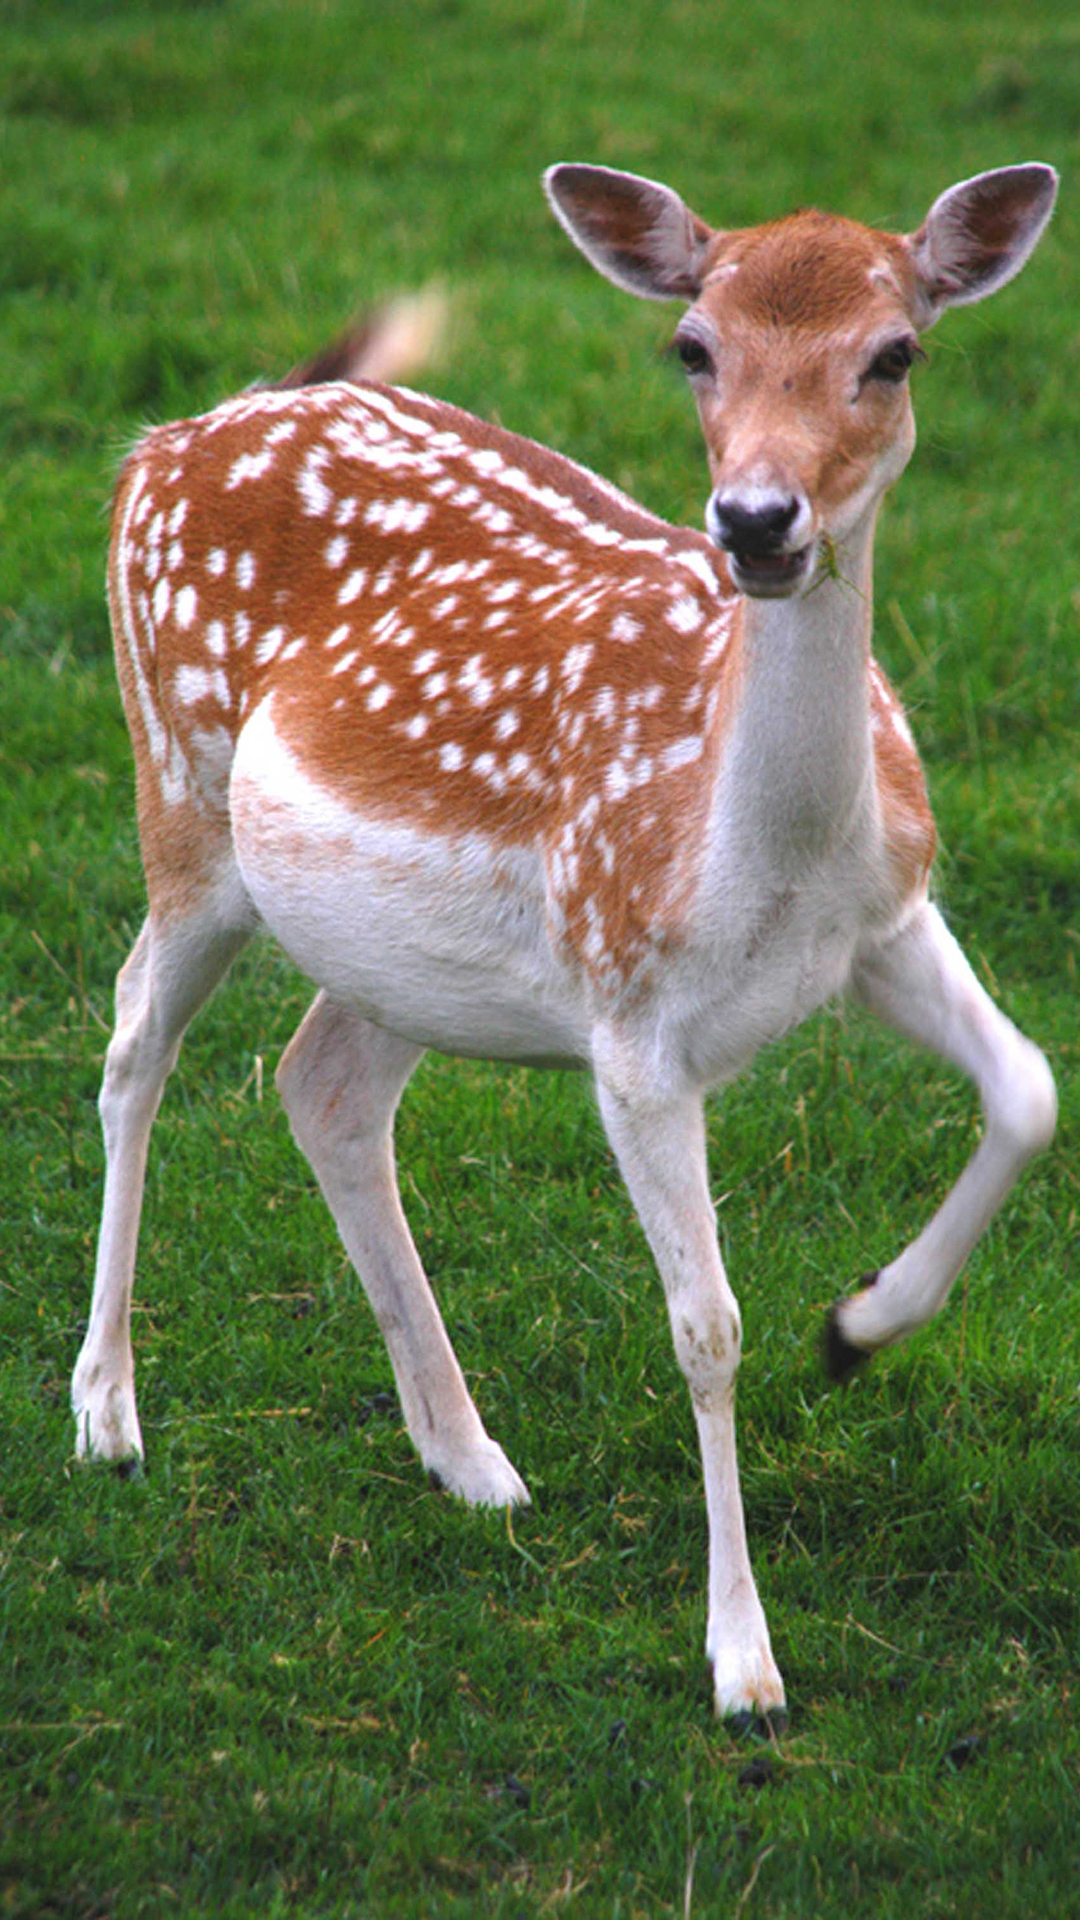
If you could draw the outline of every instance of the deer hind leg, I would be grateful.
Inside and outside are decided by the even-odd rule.
[[[424,1464],[446,1488],[476,1505],[507,1506],[529,1503],[527,1489],[499,1446],[488,1436],[470,1396],[411,1237],[397,1190],[392,1125],[399,1098],[424,1049],[376,1027],[320,992],[281,1060],[276,1080],[297,1142],[309,1159],[348,1252],[360,1276],[386,1342],[407,1427]]]
[[[604,1122],[663,1281],[676,1354],[691,1394],[702,1458],[709,1528],[709,1588],[706,1651],[712,1670],[716,1713],[738,1727],[757,1722],[778,1733],[786,1722],[785,1698],[748,1554],[736,1456],[734,1416],[735,1381],[742,1348],[739,1308],[723,1271],[708,1185],[703,1110],[697,1094],[657,1106],[625,1099],[601,1082],[598,1093]]]
[[[130,1305],[150,1130],[186,1026],[220,980],[252,929],[252,915],[233,884],[209,886],[183,913],[150,913],[116,983],[116,1025],[107,1053],[99,1104],[106,1151],[105,1186],[89,1324],[71,1382],[77,1454],[115,1462],[144,1454],[135,1400],[130,1324]]]
[[[974,1155],[931,1221],[900,1256],[865,1283],[861,1291],[832,1309],[826,1333],[826,1362],[833,1377],[842,1377],[878,1348],[894,1343],[925,1323],[940,1309],[967,1256],[1033,1155],[1051,1141],[1057,1116],[1054,1083],[1045,1058],[992,1003],[935,909],[927,904],[897,937],[863,959],[852,982],[857,995],[879,1016],[908,1037],[931,1048],[963,1070],[976,1082],[983,1104],[986,1131]]]

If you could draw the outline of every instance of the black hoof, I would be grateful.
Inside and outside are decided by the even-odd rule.
[[[141,1480],[144,1476],[144,1463],[138,1455],[133,1454],[117,1463],[115,1470],[117,1478],[124,1481]]]
[[[828,1313],[823,1334],[823,1363],[827,1376],[835,1383],[843,1382],[871,1357],[869,1351],[857,1347],[846,1338],[841,1329],[839,1321],[840,1307],[835,1304]],[[856,1292],[862,1292],[875,1284],[879,1273],[875,1271],[863,1276]]]

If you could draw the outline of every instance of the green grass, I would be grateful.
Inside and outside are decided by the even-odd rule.
[[[1076,1317],[1080,631],[1074,471],[1080,412],[1076,195],[1080,29],[1052,0],[935,0],[899,9],[534,0],[243,0],[167,5],[11,0],[0,17],[0,315],[0,1085],[6,1125],[0,1180],[0,1914],[110,1920],[145,1914],[427,1916],[988,1916],[1074,1915],[1080,1907],[1080,1331]],[[977,1126],[969,1089],[860,1019],[830,1010],[761,1060],[713,1112],[713,1178],[725,1253],[745,1314],[740,1453],[754,1560],[793,1708],[792,1731],[767,1764],[712,1723],[703,1666],[705,1524],[689,1405],[669,1348],[660,1292],[581,1080],[427,1061],[404,1102],[398,1144],[407,1207],[485,1419],[530,1482],[536,1505],[510,1525],[432,1494],[388,1405],[389,1363],[272,1093],[272,1064],[305,1005],[305,986],[270,948],[246,957],[191,1033],[155,1131],[139,1270],[135,1339],[149,1472],[140,1482],[73,1470],[66,1387],[85,1317],[102,1163],[94,1106],[114,976],[143,913],[127,750],[112,673],[101,584],[108,491],[119,452],[145,421],[200,407],[321,343],[360,302],[440,275],[458,316],[438,391],[587,460],[669,517],[701,521],[706,469],[685,391],[660,354],[672,315],[625,299],[588,272],[545,212],[536,176],[554,158],[595,159],[668,179],[711,219],[743,224],[810,199],[883,224],[913,225],[942,187],[985,166],[1044,157],[1066,177],[1055,225],[1021,280],[984,307],[945,318],[916,381],[922,445],[881,526],[877,589],[879,651],[912,708],[942,831],[937,891],[985,980],[1053,1058],[1063,1096],[1060,1138],[992,1228],[939,1324],[837,1395],[821,1385],[815,1350],[824,1306],[909,1237],[969,1153]]]

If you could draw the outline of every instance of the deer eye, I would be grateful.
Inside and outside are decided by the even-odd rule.
[[[677,335],[674,342],[674,349],[686,373],[691,376],[709,373],[713,370],[713,361],[707,349],[698,336],[688,333]]]
[[[904,336],[891,342],[879,352],[871,363],[864,377],[890,384],[898,384],[903,381],[916,356],[924,357],[915,338]]]

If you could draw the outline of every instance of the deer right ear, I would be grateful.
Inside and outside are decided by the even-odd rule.
[[[1059,180],[1054,168],[1042,163],[1030,163],[982,173],[949,189],[935,201],[921,227],[905,241],[916,273],[927,316],[921,324],[930,325],[946,307],[979,301],[1010,280],[1025,263],[1042,234],[1053,210]]]
[[[561,163],[547,170],[542,181],[552,208],[564,229],[597,270],[624,289],[645,298],[694,300],[700,291],[713,231],[691,211],[672,190],[652,180],[598,166]]]

